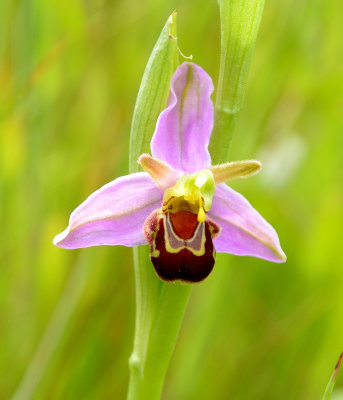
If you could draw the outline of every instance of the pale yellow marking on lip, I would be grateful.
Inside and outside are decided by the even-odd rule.
[[[206,240],[205,229],[205,223],[199,223],[193,235],[190,239],[185,240],[178,237],[173,228],[170,219],[169,214],[164,217],[163,223],[165,235],[164,237],[165,241],[165,246],[166,250],[170,253],[177,253],[184,249],[186,249],[193,253],[196,256],[203,256],[205,253],[205,244]],[[175,248],[171,246],[170,241],[169,235],[172,235],[180,245],[179,247]],[[194,249],[193,244],[195,242],[198,235],[201,235],[201,241],[199,249]]]

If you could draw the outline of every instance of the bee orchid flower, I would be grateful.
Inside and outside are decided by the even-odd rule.
[[[237,255],[258,257],[274,262],[284,262],[286,258],[281,248],[276,231],[251,205],[244,197],[225,184],[230,179],[252,175],[260,170],[262,164],[253,160],[234,162],[212,166],[208,146],[213,126],[214,111],[211,96],[213,85],[211,78],[203,69],[193,63],[186,62],[179,66],[172,78],[168,106],[159,116],[151,142],[151,154],[142,154],[138,161],[145,171],[131,174],[115,179],[92,194],[71,214],[68,228],[54,238],[54,244],[62,248],[71,249],[102,245],[113,245],[136,246],[149,244],[151,260],[159,277],[167,281],[198,282],[207,277],[214,265],[216,251]]]

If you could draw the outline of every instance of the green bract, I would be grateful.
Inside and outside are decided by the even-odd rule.
[[[150,140],[154,131],[157,119],[160,113],[165,107],[168,101],[169,85],[172,75],[179,63],[179,52],[177,42],[176,20],[178,11],[174,11],[168,19],[153,49],[144,72],[136,102],[132,122],[130,136],[130,150],[129,157],[130,173],[135,172],[139,170],[137,160],[141,154],[149,152]]]
[[[241,109],[243,104],[247,80],[258,31],[264,7],[264,0],[251,0],[247,1],[237,0],[218,0],[220,10],[221,32],[221,49],[220,66],[215,107],[215,123],[210,145],[210,151],[212,158],[214,164],[223,163],[228,157],[228,153],[238,113]]]

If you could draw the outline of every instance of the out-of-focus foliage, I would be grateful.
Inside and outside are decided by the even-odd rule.
[[[51,242],[54,235],[64,229],[70,212],[94,190],[118,176],[128,172],[128,141],[131,118],[140,80],[150,53],[166,19],[174,8],[179,8],[178,33],[181,49],[209,72],[216,83],[219,63],[219,14],[216,1],[104,0],[71,1],[15,0],[0,2],[0,205],[1,238],[0,243],[0,399],[8,399],[21,386],[36,399],[121,399],[125,397],[128,380],[127,360],[132,348],[134,321],[134,282],[131,249],[103,247],[71,251],[54,248]],[[341,258],[343,230],[343,88],[342,1],[311,1],[281,0],[267,2],[257,42],[244,106],[238,121],[231,153],[231,159],[258,158],[264,163],[264,170],[256,177],[233,183],[277,229],[288,260],[286,264],[278,265],[255,259],[219,255],[217,265],[209,278],[194,288],[176,350],[167,376],[164,399],[291,399],[312,400],[321,398],[335,362],[343,347],[343,263]],[[339,374],[335,389],[342,387],[343,379]]]
[[[330,400],[336,381],[340,366],[341,363],[343,358],[343,353],[341,353],[341,354],[336,365],[334,370],[327,385],[323,398],[323,400]],[[340,395],[339,391],[335,391],[335,398],[340,397]]]

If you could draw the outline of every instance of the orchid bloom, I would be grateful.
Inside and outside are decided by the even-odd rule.
[[[135,246],[149,244],[151,260],[159,277],[168,281],[180,280],[187,282],[197,282],[208,276],[215,264],[215,249],[220,252],[257,257],[275,262],[283,262],[286,258],[281,248],[276,232],[250,204],[245,198],[224,183],[230,179],[255,174],[262,166],[258,161],[240,161],[212,166],[208,146],[213,126],[213,105],[210,97],[213,90],[213,83],[208,74],[196,64],[185,62],[175,72],[172,78],[168,107],[160,113],[151,143],[151,156],[143,153],[138,161],[146,172],[137,172],[115,179],[92,194],[71,214],[68,228],[54,238],[54,244],[62,248],[73,249],[101,245],[114,245]]]

